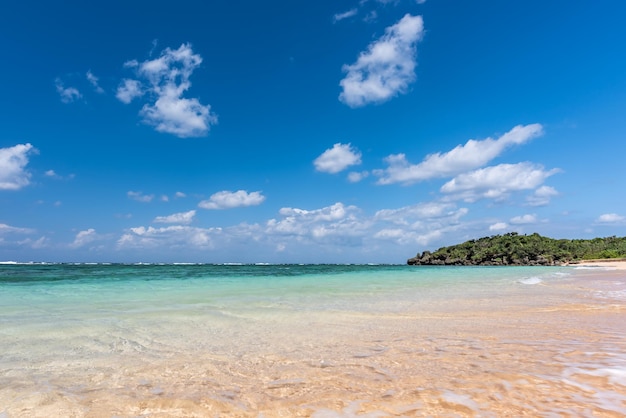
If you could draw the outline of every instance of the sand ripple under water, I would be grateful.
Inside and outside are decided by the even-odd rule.
[[[626,408],[626,302],[615,295],[625,290],[625,271],[606,272],[588,271],[553,274],[516,276],[495,286],[469,285],[466,293],[452,286],[407,287],[391,292],[369,288],[357,296],[340,293],[332,304],[326,306],[315,297],[302,299],[302,289],[285,297],[262,297],[227,303],[224,296],[211,301],[183,297],[175,287],[169,290],[169,304],[157,299],[108,305],[101,300],[59,308],[44,299],[23,299],[32,305],[6,310],[0,318],[0,417],[333,417],[624,417]]]

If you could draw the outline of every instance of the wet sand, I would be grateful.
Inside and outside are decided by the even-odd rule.
[[[530,416],[623,417],[626,413],[626,278],[624,270],[575,269],[574,277],[553,286],[537,283],[501,297],[487,291],[483,297],[462,298],[456,297],[419,306],[403,305],[396,311],[387,309],[377,312],[325,312],[315,316],[291,311],[288,316],[271,313],[250,317],[226,319],[222,328],[205,329],[203,317],[192,319],[173,333],[171,327],[135,328],[130,339],[123,322],[107,335],[90,335],[88,329],[78,330],[78,341],[66,346],[51,346],[49,356],[39,354],[31,360],[26,349],[21,367],[0,374],[0,417],[367,417],[511,417]]]
[[[578,263],[570,264],[575,267],[596,267],[616,269],[622,270],[626,270],[626,259],[597,259],[593,260],[585,260]]]

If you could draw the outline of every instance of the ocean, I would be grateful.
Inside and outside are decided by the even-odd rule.
[[[570,416],[583,417],[613,417],[626,415],[626,270],[564,267],[426,267],[383,265],[27,264],[0,264],[0,418],[21,417],[468,417]]]

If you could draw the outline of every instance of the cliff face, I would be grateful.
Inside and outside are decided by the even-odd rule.
[[[566,264],[576,260],[587,259],[596,259],[622,257],[626,256],[626,238],[611,237],[588,240],[571,240],[563,239],[559,240],[543,237],[538,234],[526,235],[520,235],[516,233],[481,238],[477,240],[471,240],[458,245],[441,248],[434,252],[425,251],[407,260],[407,264],[412,265],[484,265],[491,266],[514,265],[538,265],[545,266]]]

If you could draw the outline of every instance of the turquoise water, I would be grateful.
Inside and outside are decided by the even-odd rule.
[[[526,280],[559,280],[558,269],[516,268],[450,268],[397,266],[333,265],[91,265],[53,264],[49,265],[5,265],[0,267],[0,308],[3,322],[15,326],[32,326],[56,318],[60,321],[119,317],[161,312],[173,314],[212,313],[216,315],[257,314],[338,310],[351,312],[398,311],[422,302],[431,306],[438,301],[444,303],[453,298],[464,298],[470,295],[496,297],[498,293],[515,290]]]
[[[204,265],[0,264],[0,416],[294,416],[391,416],[412,405],[419,405],[409,416],[494,414],[539,410],[555,413],[571,413],[602,408],[610,412],[626,412],[626,363],[623,326],[625,278],[619,272],[548,267],[435,267],[344,265]],[[530,381],[563,393],[560,405],[542,401]],[[500,398],[513,388],[519,393],[508,403]]]

